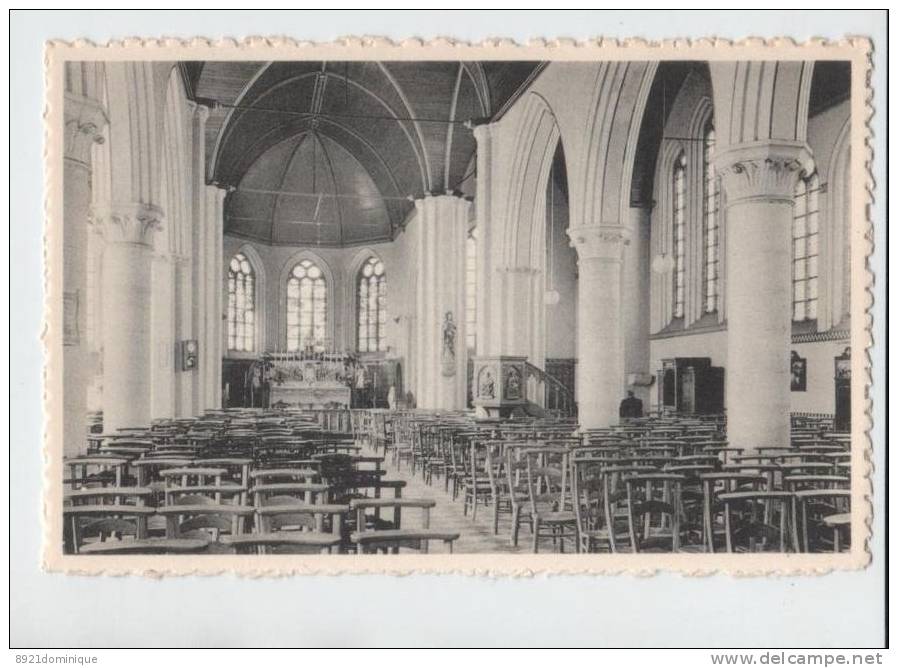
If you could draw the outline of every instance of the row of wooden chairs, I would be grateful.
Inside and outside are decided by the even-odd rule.
[[[802,433],[790,447],[761,447],[755,455],[727,447],[722,418],[649,418],[573,436],[569,424],[473,422],[468,416],[367,411],[353,417],[355,437],[389,453],[398,469],[408,465],[413,475],[419,471],[428,485],[441,476],[450,499],[462,498],[463,512],[476,519],[479,507],[492,506],[494,534],[498,532],[501,515],[511,516],[510,539],[516,546],[521,526],[530,528],[534,552],[547,540],[560,552],[570,545],[581,551],[640,551],[648,549],[707,551],[726,550],[816,551],[845,548],[849,537],[849,456],[844,438],[830,438],[821,430]]]
[[[238,552],[394,552],[408,548],[426,552],[431,541],[442,542],[450,552],[458,534],[430,528],[431,500],[402,498],[403,480],[383,480],[382,457],[359,454],[359,447],[338,432],[324,433],[319,424],[275,411],[223,415],[207,415],[201,419],[154,424],[150,430],[125,430],[109,435],[92,435],[91,454],[66,460],[65,547],[71,553]],[[416,528],[401,525],[402,509],[420,509],[421,521]],[[381,495],[392,490],[392,499]]]

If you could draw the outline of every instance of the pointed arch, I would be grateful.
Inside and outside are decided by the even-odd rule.
[[[228,259],[226,288],[227,320],[226,332],[228,352],[255,353],[263,348],[260,327],[260,323],[264,322],[265,315],[260,305],[264,303],[264,292],[259,283],[258,279],[262,264],[253,248],[245,245]]]
[[[821,319],[818,323],[820,331],[847,322],[850,312],[850,268],[851,248],[850,243],[851,195],[850,130],[850,117],[844,121],[836,140],[827,170],[827,193],[828,203],[825,221],[826,229],[826,245],[829,257],[826,266],[830,269],[826,286],[831,307],[827,312],[828,320]]]
[[[807,134],[807,124],[813,66],[812,61],[713,61],[709,63],[716,116],[718,140],[722,148],[749,142],[771,139],[805,142]]]
[[[662,143],[656,167],[654,197],[656,203],[655,214],[652,218],[651,253],[653,257],[672,258],[674,253],[673,242],[673,214],[674,208],[673,185],[673,176],[674,165],[678,157],[686,153],[686,143],[677,140]],[[652,299],[651,332],[658,332],[669,324],[674,315],[673,291],[674,293],[673,271],[653,272],[651,289]]]
[[[148,61],[107,62],[105,68],[108,98],[107,107],[109,117],[112,191],[113,197],[120,202],[135,202],[160,206],[162,173],[161,166],[163,119],[168,80],[172,64]]]
[[[170,71],[165,91],[165,101],[162,119],[162,148],[160,158],[161,181],[160,186],[160,205],[166,213],[166,225],[154,238],[157,250],[164,253],[186,254],[190,247],[192,217],[190,165],[191,157],[188,152],[192,118],[191,104],[187,97],[182,78],[178,69],[173,67]]]
[[[555,151],[561,137],[559,124],[551,107],[542,95],[532,92],[527,95],[517,134],[521,139],[517,144],[511,164],[511,179],[507,198],[504,237],[505,264],[510,267],[529,266],[539,255],[541,244],[538,248],[534,242],[545,229],[546,196],[545,188]]]
[[[319,313],[323,312],[325,321],[323,328],[325,341],[314,344],[332,349],[335,338],[335,302],[336,286],[332,269],[327,261],[320,255],[309,249],[302,249],[292,254],[282,266],[279,274],[278,291],[278,326],[277,339],[282,349],[290,349],[291,341],[288,332],[300,323],[292,323],[289,318],[291,298],[295,299],[297,296],[291,287],[291,278],[297,278],[296,287],[301,277],[293,275],[294,269],[306,263],[317,268],[320,272],[324,290],[324,308]],[[307,276],[314,281],[318,276]],[[320,299],[322,295],[318,294],[313,298]],[[300,337],[300,344],[304,340]]]
[[[388,268],[380,255],[366,248],[356,254],[350,266],[349,289],[353,291],[350,303],[353,305],[354,341],[357,352],[383,352],[387,350]]]

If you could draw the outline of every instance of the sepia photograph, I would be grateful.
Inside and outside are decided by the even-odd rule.
[[[888,556],[885,322],[885,113],[883,12],[697,11],[402,11],[139,11],[19,12],[14,83],[11,159],[12,431],[10,441],[11,646],[72,648],[515,647],[694,648],[682,665],[803,663],[804,654],[774,655],[777,647],[887,647],[880,615]],[[16,655],[18,663],[102,661],[106,654]],[[883,663],[843,653],[818,665]],[[745,657],[708,648],[757,648]],[[551,27],[563,15],[580,27]]]
[[[60,65],[64,94],[62,343],[64,432],[62,549],[65,555],[183,554],[424,554],[840,553],[852,551],[851,316],[852,114],[852,58],[759,61],[335,60],[69,60]]]

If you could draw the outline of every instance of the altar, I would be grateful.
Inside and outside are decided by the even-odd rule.
[[[349,408],[351,401],[351,388],[352,370],[349,358],[345,355],[338,353],[299,352],[295,353],[268,353],[263,358],[269,392],[269,406],[274,407],[295,407],[313,409],[340,407]]]

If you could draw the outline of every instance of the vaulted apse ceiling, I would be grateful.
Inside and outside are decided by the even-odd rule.
[[[413,206],[411,199],[429,192],[439,193],[466,190],[475,149],[473,133],[463,123],[494,118],[524,90],[541,69],[540,62],[478,62],[190,62],[182,65],[190,96],[213,107],[206,125],[207,179],[232,190],[225,203],[225,232],[271,244],[341,246],[391,239]]]

